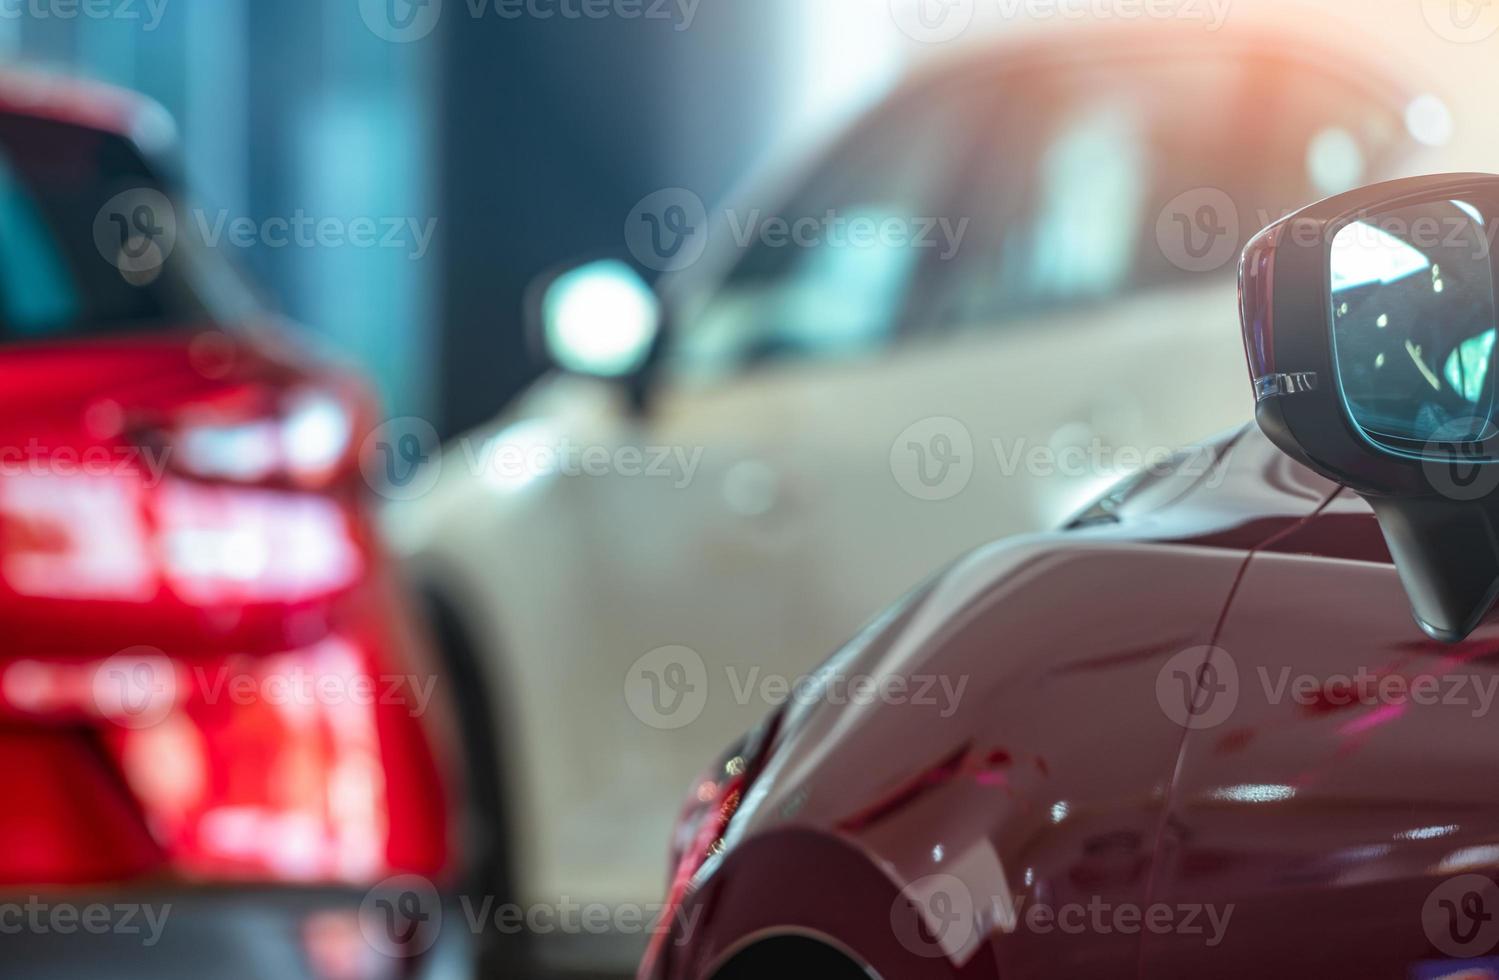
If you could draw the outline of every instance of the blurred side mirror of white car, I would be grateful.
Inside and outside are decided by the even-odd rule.
[[[627,378],[640,372],[647,364],[662,328],[662,307],[654,292],[628,264],[618,260],[599,260],[577,266],[539,283],[535,311],[540,344],[551,361],[562,369],[579,374],[612,379]]]

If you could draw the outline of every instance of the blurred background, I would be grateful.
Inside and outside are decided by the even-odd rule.
[[[18,1],[0,20],[7,60],[122,85],[160,101],[179,125],[184,175],[198,206],[256,220],[285,215],[397,216],[437,222],[432,250],[415,261],[401,249],[278,249],[260,242],[244,249],[240,261],[278,307],[353,356],[373,375],[396,413],[432,415],[451,433],[488,419],[538,370],[517,326],[524,288],[544,269],[591,251],[621,251],[623,219],[635,202],[659,187],[687,186],[711,201],[791,133],[810,136],[888,88],[914,50],[875,3],[839,0],[806,11],[788,0],[753,5],[705,4],[647,19],[503,16],[495,5],[476,18],[468,0],[451,0],[428,34],[405,42],[387,40],[366,22],[390,17],[382,4],[245,0],[142,0],[88,13],[81,7],[31,11]]]
[[[24,402],[11,438],[173,450],[164,467],[110,493],[46,465],[0,479],[0,529],[21,560],[0,553],[0,612],[58,648],[0,676],[0,718],[89,720],[111,760],[96,784],[123,796],[108,825],[135,824],[136,864],[77,864],[50,824],[87,808],[69,793],[30,832],[68,861],[9,864],[24,848],[0,849],[0,883],[202,882],[345,889],[344,900],[246,938],[245,976],[281,967],[264,936],[282,936],[306,976],[395,976],[408,960],[367,956],[420,945],[427,895],[517,903],[543,925],[459,930],[494,975],[629,975],[667,885],[674,823],[702,768],[781,703],[758,680],[796,681],[942,563],[998,537],[1108,517],[1109,488],[1179,449],[1251,418],[1233,283],[1239,246],[1262,225],[1318,198],[1395,175],[1499,168],[1488,97],[1499,77],[1499,6],[1467,0],[304,0],[0,0],[0,56],[8,67],[118,85],[155,101],[120,125],[107,94],[54,96],[14,78],[0,85],[4,114],[122,131],[169,174],[178,233],[238,267],[306,355],[237,338],[228,308],[173,299],[189,247],[144,269],[128,261],[161,213],[112,207],[116,190],[156,186],[132,151],[88,137],[62,152],[42,128],[0,138],[59,241],[79,239],[105,293],[150,300],[151,315],[81,316],[64,329],[99,343],[100,352],[52,349],[55,331],[18,332],[37,346],[0,354],[0,377]],[[225,721],[219,690],[177,687],[206,648],[255,661],[255,685],[290,669],[396,677],[424,695],[402,722],[329,713],[312,752],[307,712]],[[85,672],[145,643],[156,653],[129,658],[126,684],[171,694],[148,726],[49,660]],[[0,295],[6,318],[55,307],[47,277],[24,264]],[[154,337],[164,364],[111,341],[121,323],[144,333],[190,321],[213,340]],[[611,926],[596,931],[555,925],[579,901],[605,910]],[[26,960],[39,976],[61,963],[49,947]],[[441,943],[441,969],[461,972],[464,952]],[[38,755],[33,778],[74,770]],[[151,518],[126,535],[139,493]],[[370,940],[383,915],[400,942]],[[164,780],[163,762],[199,775]]]
[[[407,6],[352,0],[142,0],[95,6],[16,0],[0,18],[0,42],[8,60],[123,85],[161,102],[179,124],[185,177],[198,206],[256,220],[285,215],[409,217],[436,229],[430,250],[415,261],[402,249],[305,249],[249,244],[238,258],[279,308],[357,359],[378,382],[394,413],[433,417],[443,435],[462,431],[491,417],[540,368],[517,323],[525,288],[544,270],[584,254],[621,252],[623,217],[652,190],[683,186],[711,203],[766,162],[795,157],[889,90],[905,72],[969,46],[1028,31],[1084,31],[1102,21],[1147,20],[1143,3],[1108,17],[1109,3],[970,3],[954,0],[824,0],[813,7],[787,0],[751,4],[676,0],[645,17],[535,16],[490,0],[436,0],[410,6],[432,22],[401,32],[382,27]],[[1305,28],[1343,18],[1384,46],[1429,30],[1421,3],[1365,5],[1356,16],[1334,2],[1281,4],[1202,0],[1180,17],[1232,32],[1276,17],[1303,21]],[[891,6],[952,8],[968,28],[936,43],[903,29]],[[1437,48],[1438,71],[1470,78],[1491,46],[1480,43]],[[1427,0],[1430,16],[1465,23],[1465,3]],[[1399,52],[1412,66],[1434,56],[1430,43]]]

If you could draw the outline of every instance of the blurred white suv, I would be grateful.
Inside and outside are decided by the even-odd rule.
[[[436,606],[445,641],[471,681],[473,730],[492,736],[494,826],[508,829],[495,874],[523,905],[600,902],[616,908],[659,902],[664,848],[684,787],[723,746],[796,691],[798,679],[880,608],[963,551],[1000,536],[1058,525],[1123,473],[1162,459],[1172,448],[1249,417],[1234,286],[1239,245],[1263,224],[1313,199],[1413,168],[1414,130],[1452,128],[1445,104],[1393,81],[1384,62],[1357,63],[1282,37],[1153,28],[1148,34],[1124,29],[990,48],[912,81],[797,174],[711,210],[683,189],[656,193],[630,215],[624,238],[641,265],[669,273],[650,291],[625,262],[592,262],[551,279],[536,293],[536,327],[557,367],[491,425],[448,446],[431,490],[391,510],[389,527]],[[617,951],[627,961],[642,936]]]

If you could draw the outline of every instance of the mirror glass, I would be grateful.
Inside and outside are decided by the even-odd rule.
[[[614,259],[587,263],[557,277],[546,289],[541,310],[545,344],[549,355],[561,368],[582,374],[613,378],[628,376],[643,368],[661,328],[661,307],[653,291],[628,264]]]
[[[1331,288],[1335,357],[1341,388],[1353,421],[1373,440],[1404,449],[1421,449],[1401,443],[1473,443],[1493,436],[1495,378],[1491,366],[1495,345],[1496,314],[1489,217],[1475,203],[1443,199],[1379,213],[1341,228],[1331,246]]]

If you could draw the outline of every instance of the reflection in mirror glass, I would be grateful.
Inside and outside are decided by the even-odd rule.
[[[1490,366],[1495,344],[1496,313],[1489,230],[1483,211],[1468,202],[1441,200],[1376,214],[1340,229],[1331,249],[1331,280],[1336,366],[1350,416],[1372,439],[1417,442],[1473,442],[1492,436],[1495,380]]]

